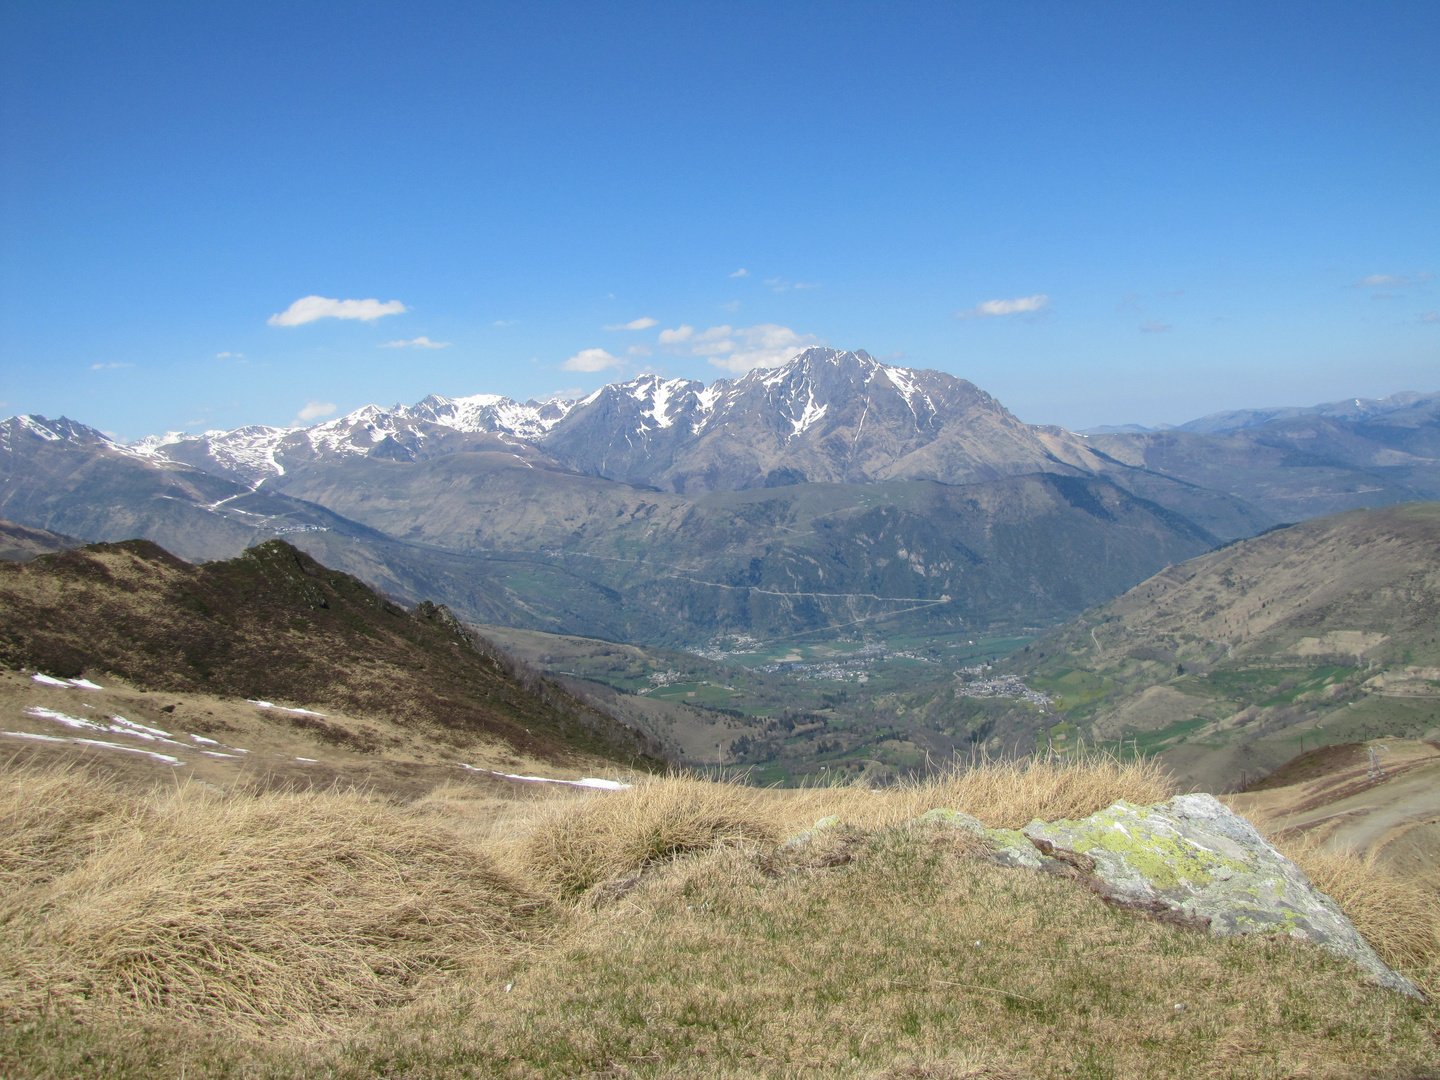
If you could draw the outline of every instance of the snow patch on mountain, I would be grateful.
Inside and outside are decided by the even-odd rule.
[[[817,421],[824,417],[828,407],[825,403],[817,406],[812,388],[809,394],[806,405],[800,416],[791,418],[793,429],[791,438],[802,434]]]
[[[398,406],[392,411],[398,418],[412,420],[425,420],[466,433],[491,433],[509,435],[528,440],[538,439],[563,419],[577,405],[573,400],[553,399],[542,402],[531,401],[523,404],[502,395],[478,394],[454,399],[433,394],[409,409]]]

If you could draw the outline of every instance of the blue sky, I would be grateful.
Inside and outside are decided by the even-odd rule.
[[[1032,423],[1179,422],[1211,411],[1440,388],[1440,3],[1407,3],[426,3],[92,3],[0,1],[0,413],[64,414],[128,438],[170,429],[290,423],[356,407],[488,391],[522,398],[594,388],[645,369],[709,381],[816,342],[968,377]]]

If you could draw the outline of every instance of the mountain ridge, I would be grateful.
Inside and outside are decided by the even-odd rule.
[[[1384,397],[1371,399],[1358,397],[1308,406],[1281,406],[1220,411],[1179,424],[1159,424],[1148,426],[1138,424],[1104,425],[1078,430],[1076,434],[1150,434],[1168,431],[1186,431],[1204,434],[1218,434],[1306,416],[1322,416],[1345,420],[1368,420],[1414,409],[1440,409],[1440,392],[1401,391]]]
[[[1440,650],[1435,629],[1440,613],[1440,503],[1415,503],[1370,510],[1357,510],[1280,528],[1167,568],[1011,656],[1002,667],[1056,697],[1065,724],[1078,726],[1088,742],[1138,741],[1141,748],[1162,753],[1181,775],[1201,782],[1234,783],[1245,769],[1253,778],[1295,755],[1302,736],[1312,745],[1383,737],[1434,738],[1440,731]]]
[[[582,399],[520,402],[493,394],[450,399],[433,394],[412,406],[367,406],[307,428],[245,427],[190,436],[174,432],[129,444],[125,450],[158,461],[179,462],[252,484],[281,481],[292,472],[345,454],[416,461],[442,453],[481,450],[514,453],[524,461],[682,493],[770,486],[807,481],[862,483],[898,479],[928,479],[957,484],[1050,470],[1093,473],[1103,466],[1082,440],[1059,428],[1025,425],[975,384],[942,372],[884,365],[865,352],[814,348],[781,366],[711,383],[646,374],[624,383],[608,384]]]
[[[194,567],[147,540],[92,545],[23,562],[0,562],[0,664],[71,679],[92,671],[144,690],[195,692],[323,706],[425,730],[433,740],[462,748],[478,741],[498,741],[535,756],[559,761],[578,754],[659,766],[656,748],[644,735],[589,707],[525,668],[461,624],[445,607],[426,602],[407,612],[350,575],[325,566],[281,540],[270,540],[231,559]]]
[[[475,621],[670,644],[708,641],[714,633],[806,634],[924,609],[948,626],[1043,625],[1098,601],[1097,588],[1123,590],[1164,565],[1284,523],[1346,508],[1440,497],[1440,424],[1425,417],[1422,399],[1365,422],[1307,415],[1218,435],[1178,432],[1083,437],[1059,428],[1024,424],[988,393],[955,376],[882,364],[864,352],[812,348],[783,365],[710,384],[650,375],[603,387],[581,400],[518,403],[496,395],[430,396],[411,406],[367,407],[308,428],[248,427],[196,437],[167,436],[125,445],[68,418],[18,417],[0,423],[0,516],[92,542],[146,537],[192,561],[232,557],[249,546],[278,536],[411,602],[434,595]],[[915,532],[915,544],[896,541],[898,521]]]

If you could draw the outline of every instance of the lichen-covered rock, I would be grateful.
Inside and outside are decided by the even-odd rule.
[[[1331,898],[1316,890],[1298,866],[1270,845],[1253,825],[1207,794],[1180,795],[1162,804],[1140,806],[1122,801],[1081,821],[1033,822],[1020,831],[1042,854],[1070,865],[1102,895],[1115,902],[1205,926],[1215,934],[1283,933],[1312,942],[1354,962],[1382,985],[1418,998],[1423,997],[1414,985],[1385,965]]]

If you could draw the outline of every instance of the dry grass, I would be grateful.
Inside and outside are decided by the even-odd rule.
[[[866,1080],[1028,1080],[1031,1074],[995,1059],[971,1054],[959,1053],[893,1067],[871,1073]]]
[[[77,771],[35,774],[21,771],[4,774],[6,816],[0,822],[0,875],[22,883],[0,899],[0,982],[11,1014],[33,1014],[59,1005],[77,1012],[163,1010],[166,1014],[246,1029],[285,1026],[318,1030],[337,1017],[400,1004],[439,974],[472,967],[513,946],[533,920],[539,902],[499,871],[487,853],[445,832],[431,829],[378,800],[346,792],[221,797],[191,785],[132,800]],[[84,826],[69,824],[77,806],[89,815]],[[53,874],[39,865],[47,852],[56,856]]]
[[[1097,759],[1077,764],[995,765],[897,789],[760,790],[669,776],[620,792],[531,791],[509,806],[453,788],[407,807],[348,793],[216,797],[185,789],[136,798],[85,794],[45,773],[4,776],[0,872],[23,875],[0,902],[0,978],[13,1020],[0,1033],[0,1074],[29,1077],[179,1075],[200,1078],[557,1077],[1011,1080],[1048,1077],[1415,1077],[1440,1064],[1432,1037],[1437,1010],[1374,987],[1329,953],[1286,940],[1220,939],[1115,910],[1066,879],[991,867],[954,828],[904,824],[937,805],[962,809],[995,826],[1090,813],[1120,798],[1149,803],[1172,793],[1154,767]],[[833,814],[848,826],[826,836],[844,858],[774,858],[775,843]],[[262,1032],[310,1035],[300,1042],[256,1042]],[[75,811],[89,823],[71,830],[54,819]],[[1335,886],[1342,906],[1374,902]]]
[[[640,870],[685,853],[733,844],[773,842],[783,838],[779,803],[764,792],[734,784],[718,784],[676,777],[642,782],[626,791],[603,793],[584,801],[564,804],[539,815],[523,842],[518,857],[527,875],[570,896],[619,875]]]
[[[655,865],[677,855],[726,845],[774,843],[804,830],[823,817],[838,816],[846,826],[869,831],[901,824],[937,807],[959,809],[997,827],[1019,827],[1036,818],[1084,817],[1123,798],[1146,804],[1174,795],[1173,785],[1159,767],[1150,761],[1124,762],[1100,754],[1080,763],[1004,762],[879,790],[860,784],[800,789],[758,789],[679,776],[643,780],[628,791],[597,793],[585,799],[547,806],[529,824],[513,857],[518,872],[566,895],[575,895],[599,883]]]
[[[562,949],[499,980],[465,985],[397,1021],[395,1030],[431,1032],[426,1075],[460,1077],[469,1063],[487,1062],[494,1077],[785,1077],[1104,1077],[1353,1078],[1386,1076],[1398,1062],[1437,1064],[1430,1038],[1435,1011],[1388,991],[1367,987],[1346,964],[1319,950],[1286,940],[1222,939],[1117,911],[1065,879],[1000,869],[955,850],[953,829],[886,828],[858,841],[844,865],[800,867],[778,875],[743,847],[721,847],[659,867],[620,899],[578,913]],[[369,1060],[404,1061],[395,1034],[362,1038]]]
[[[15,771],[13,759],[0,774],[0,892],[0,896],[13,897],[20,890],[42,884],[69,871],[92,852],[106,821],[121,815],[127,800],[112,786],[93,783],[95,778],[77,768]]]
[[[814,818],[834,814],[847,823],[864,828],[880,828],[902,823],[939,806],[962,811],[993,827],[1018,828],[1037,818],[1049,821],[1087,816],[1122,799],[1142,804],[1164,800],[1176,793],[1173,782],[1160,765],[1150,760],[1122,761],[1105,754],[1094,754],[1077,761],[996,761],[877,791],[859,785],[779,793],[790,812],[790,826],[798,826]]]
[[[1317,888],[1334,899],[1384,961],[1433,996],[1440,995],[1440,897],[1433,885],[1398,877],[1371,855],[1325,851],[1320,837],[1304,833],[1271,838],[1278,848],[1300,866]]]

